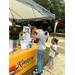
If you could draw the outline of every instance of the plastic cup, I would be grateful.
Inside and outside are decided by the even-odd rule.
[[[32,48],[32,44],[30,44],[30,48]]]

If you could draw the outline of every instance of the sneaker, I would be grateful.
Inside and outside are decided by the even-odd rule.
[[[40,72],[43,73],[43,72],[44,71]]]
[[[50,66],[52,67],[49,67],[49,69],[53,69],[55,67]]]
[[[42,74],[34,71],[33,74],[36,75],[40,75]]]
[[[36,70],[35,68],[36,72],[37,74],[38,72],[37,68]],[[43,71],[40,72],[43,73]]]
[[[34,71],[33,74],[35,75],[39,73]]]
[[[37,75],[41,75],[41,73],[37,73],[39,74],[35,74]]]
[[[51,64],[47,63],[46,66],[49,66]]]

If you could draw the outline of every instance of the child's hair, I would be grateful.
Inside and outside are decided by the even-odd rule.
[[[46,35],[48,34],[47,29],[48,29],[48,25],[49,25],[47,21],[45,21],[42,23],[42,27],[45,32],[45,36]]]
[[[56,42],[56,46],[58,43],[58,39],[54,38],[52,39]]]

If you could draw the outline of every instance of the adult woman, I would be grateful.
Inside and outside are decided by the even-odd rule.
[[[16,28],[16,23],[14,21],[12,24],[12,27],[10,28],[9,29],[10,40],[13,40],[13,46],[14,48],[17,44],[17,41],[19,44],[19,32],[21,35],[21,29],[17,27]]]
[[[43,55],[45,54],[46,47],[45,43],[47,42],[49,35],[49,33],[47,31],[48,26],[48,22],[44,21],[42,24],[42,31],[40,31],[38,32],[36,42],[38,43],[37,52],[37,61],[38,69],[38,73],[34,73],[37,75],[41,75],[41,74],[43,67],[42,68],[43,64],[43,60],[42,62]]]

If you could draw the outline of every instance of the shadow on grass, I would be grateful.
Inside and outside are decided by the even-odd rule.
[[[44,66],[48,63],[49,59],[49,48],[46,48],[46,49],[43,59],[43,66]],[[38,66],[36,66],[33,67],[22,75],[33,75],[33,70],[34,72],[37,67]],[[55,56],[59,53],[57,52],[56,52]]]

